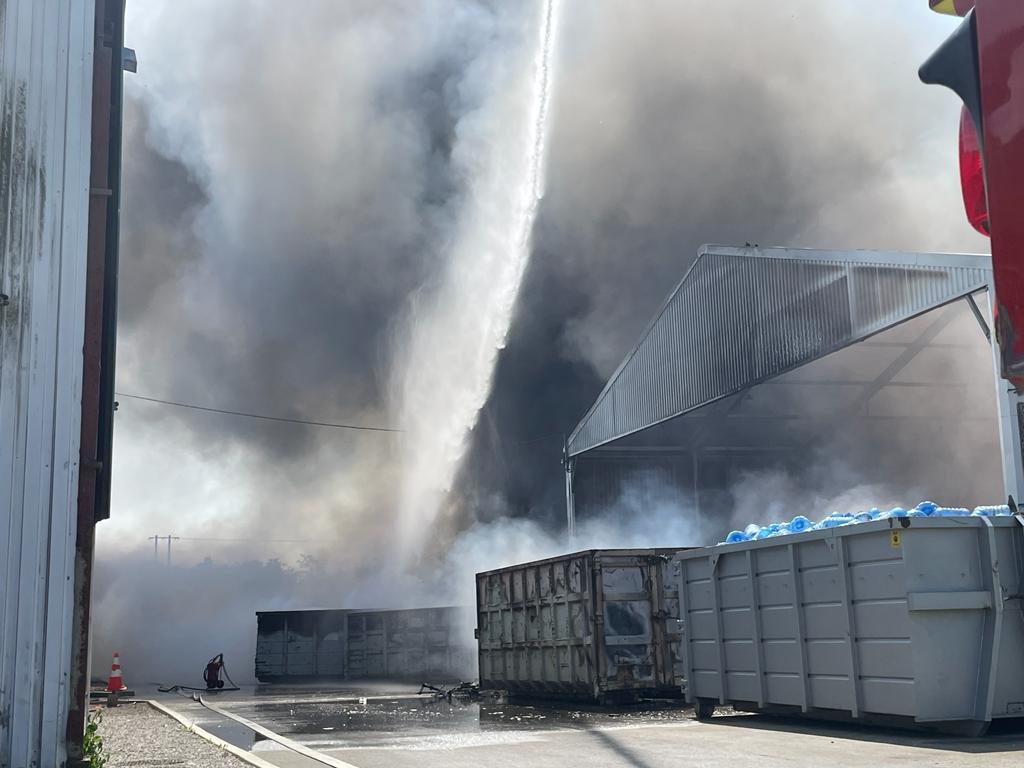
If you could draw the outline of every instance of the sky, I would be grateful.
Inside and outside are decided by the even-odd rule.
[[[468,117],[486,110],[522,43],[521,19],[492,2],[307,2],[285,14],[280,4],[255,0],[219,2],[129,2],[125,42],[138,52],[139,72],[126,75],[125,188],[117,391],[297,419],[389,426],[394,416],[386,395],[390,350],[410,302],[437,278],[463,184],[450,161]],[[916,82],[916,67],[956,22],[927,11],[926,2],[831,5],[805,1],[752,10],[742,2],[585,3],[567,0],[559,37],[546,195],[535,232],[533,261],[469,462],[480,475],[462,478],[453,528],[502,513],[550,518],[551,494],[503,468],[500,445],[571,430],[702,241],[979,251],[986,247],[962,221],[955,170],[956,98]],[[147,536],[174,534],[176,558],[296,557],[304,550],[349,552],[388,537],[388,486],[395,482],[395,435],[265,423],[121,398],[116,418],[112,517],[99,528],[100,556],[150,547]],[[557,447],[541,443],[534,453],[557,473]],[[257,542],[190,541],[186,538],[261,539]]]

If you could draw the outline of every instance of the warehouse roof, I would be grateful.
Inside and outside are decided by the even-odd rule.
[[[935,309],[988,288],[991,271],[989,256],[871,251],[831,251],[707,245],[701,248],[695,261],[632,350],[623,361],[567,441],[571,457],[614,442],[621,448],[633,441],[622,439],[659,425],[657,443],[684,446],[709,430],[694,430],[693,419],[714,420],[721,427],[727,418],[751,411],[750,389],[779,380],[798,390],[802,405],[813,404],[812,384],[830,408],[861,408],[887,386],[931,384],[941,388],[947,381],[899,381],[906,368],[962,314],[947,311],[923,318],[901,334],[890,330]],[[826,378],[795,370],[886,331],[890,332],[859,351],[866,361],[854,375]]]

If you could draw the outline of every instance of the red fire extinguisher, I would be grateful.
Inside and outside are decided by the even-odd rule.
[[[203,676],[207,689],[219,689],[224,687],[224,682],[220,677],[221,671],[224,665],[222,652],[211,659],[206,666],[204,672]]]

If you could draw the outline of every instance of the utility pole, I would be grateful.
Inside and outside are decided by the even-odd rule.
[[[165,537],[167,541],[167,565],[170,566],[171,564],[171,543],[172,539],[178,539],[181,537],[173,536],[169,534]]]
[[[158,551],[159,543],[162,539],[166,541],[166,563],[169,567],[171,564],[171,544],[172,540],[177,540],[181,537],[170,535],[162,536],[157,534],[146,538],[148,540],[152,540],[154,543],[154,562],[158,561]]]

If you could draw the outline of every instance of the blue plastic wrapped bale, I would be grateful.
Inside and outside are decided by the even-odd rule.
[[[977,506],[971,514],[974,516],[1010,516],[1013,514],[1007,505],[996,505],[994,506]]]
[[[813,527],[813,523],[806,517],[798,514],[789,524],[789,533],[798,533],[809,530]]]
[[[795,517],[789,522],[776,522],[761,526],[751,523],[742,531],[732,531],[722,543],[737,543],[742,541],[759,540],[781,535],[794,534],[812,530],[819,530],[877,520],[898,517],[922,517],[992,516],[1007,516],[1013,514],[1007,505],[985,506],[976,507],[973,512],[965,508],[941,507],[934,502],[925,500],[908,510],[901,507],[895,507],[887,511],[882,511],[876,507],[854,514],[834,511],[816,524],[802,514]]]

